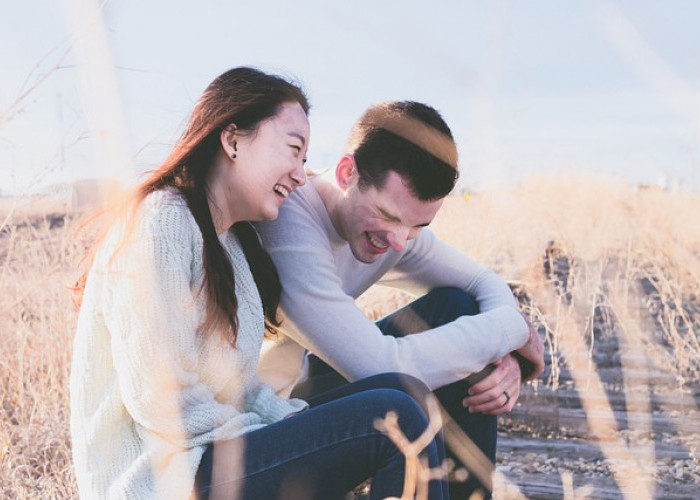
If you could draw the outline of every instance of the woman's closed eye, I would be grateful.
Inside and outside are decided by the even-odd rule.
[[[302,147],[297,145],[290,145],[291,148],[295,150],[295,157],[299,157],[297,156],[301,153]],[[305,156],[302,160],[302,162],[305,164],[307,162],[307,158]]]

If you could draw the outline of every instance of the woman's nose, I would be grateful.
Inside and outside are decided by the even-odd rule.
[[[301,167],[296,169],[292,172],[290,176],[292,180],[297,186],[301,186],[305,184],[306,180],[306,174],[303,165]]]

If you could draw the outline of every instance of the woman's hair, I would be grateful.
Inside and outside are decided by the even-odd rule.
[[[101,236],[97,238],[85,259],[86,269],[74,287],[76,303],[80,304],[88,271],[97,250],[112,223],[120,216],[126,216],[128,226],[132,226],[139,205],[150,193],[167,188],[174,188],[182,194],[202,234],[204,277],[202,288],[206,293],[206,316],[199,330],[208,334],[226,322],[230,325],[230,342],[235,346],[238,328],[237,312],[238,308],[233,268],[218,238],[208,203],[206,181],[220,147],[220,135],[226,126],[234,123],[239,131],[254,134],[262,121],[274,117],[285,103],[298,102],[307,115],[310,107],[307,98],[300,87],[280,77],[249,67],[238,67],[223,73],[209,85],[195,105],[184,132],[165,161],[129,194],[127,202],[109,218]],[[262,300],[267,328],[273,333],[280,324],[276,314],[281,292],[280,282],[274,264],[262,246],[256,232],[249,222],[238,222],[232,229],[240,240]]]

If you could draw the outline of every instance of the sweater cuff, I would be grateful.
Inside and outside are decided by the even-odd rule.
[[[527,323],[518,310],[513,308],[508,308],[507,314],[500,314],[497,316],[502,328],[503,336],[505,343],[505,349],[503,355],[507,354],[520,348],[526,344],[529,338],[529,329]]]
[[[295,398],[287,399],[277,398],[272,404],[268,411],[267,416],[272,423],[283,419],[292,413],[296,413],[301,412],[307,409],[309,405],[305,401]]]

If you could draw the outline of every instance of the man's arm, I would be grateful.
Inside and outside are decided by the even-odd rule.
[[[451,323],[414,335],[398,338],[383,335],[374,323],[356,306],[353,298],[342,291],[341,286],[329,263],[323,263],[302,250],[299,254],[292,252],[286,257],[293,257],[299,268],[291,272],[292,266],[277,265],[283,285],[282,303],[286,318],[283,327],[291,338],[324,360],[351,381],[384,372],[395,371],[411,374],[423,380],[432,390],[461,379],[495,361],[522,344],[522,338],[510,334],[520,328],[527,335],[523,320],[517,315],[511,325],[498,309],[472,317],[463,317]],[[275,256],[273,251],[273,258],[279,262],[279,255]]]
[[[389,286],[393,286],[419,294],[440,287],[454,287],[462,289],[477,300],[481,314],[496,310],[508,310],[508,314],[520,316],[517,302],[505,281],[491,270],[475,262],[462,252],[440,240],[428,229],[423,229],[418,237],[407,245],[407,250],[391,271],[379,283]],[[522,330],[523,336],[521,346],[527,338]],[[525,322],[521,326],[525,328]]]
[[[353,297],[344,292],[343,283],[337,273],[329,239],[298,206],[286,206],[277,221],[259,226],[263,241],[276,264],[283,287],[282,303],[288,321],[283,325],[294,340],[323,359],[351,381],[386,371],[399,371],[417,376],[433,389],[461,379],[520,347],[527,341],[528,329],[507,286],[492,273],[462,257],[455,259],[457,251],[437,276],[425,272],[422,264],[414,267],[418,275],[400,270],[411,261],[401,262],[399,270],[402,278],[427,289],[435,286],[461,286],[474,294],[483,306],[482,314],[471,317],[464,317],[443,326],[402,338],[387,337],[356,307]],[[468,276],[458,285],[446,277],[457,272]],[[377,270],[371,265],[362,264],[358,269],[370,275]],[[467,272],[460,265],[468,266]],[[429,245],[428,251],[436,249]]]
[[[396,267],[396,272],[391,273],[391,280],[397,283],[414,281],[425,284],[430,288],[441,286],[458,286],[477,299],[481,312],[509,304],[517,305],[508,286],[501,278],[492,273],[482,271],[465,256],[433,237],[422,239],[419,243]],[[491,364],[490,369],[474,374],[469,378],[479,375],[479,381],[470,383],[469,393],[464,402],[464,406],[475,412],[498,414],[509,412],[517,401],[520,391],[520,382],[535,379],[544,371],[543,340],[532,327],[527,317],[523,315],[530,334],[527,341],[523,346]],[[422,236],[432,236],[427,232]]]

